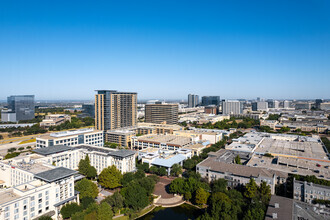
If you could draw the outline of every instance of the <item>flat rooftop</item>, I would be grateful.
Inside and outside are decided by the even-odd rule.
[[[257,167],[252,167],[236,164],[229,164],[218,159],[218,157],[210,157],[210,156],[198,164],[198,166],[201,166],[209,168],[211,170],[224,173],[224,172],[234,174],[232,175],[243,176],[249,178],[252,176],[255,177],[261,176],[270,178],[274,175],[281,176],[279,177],[287,178],[288,174],[281,172],[279,172],[269,169]]]
[[[20,198],[20,196],[14,193],[13,189],[2,189],[4,190],[0,190],[0,204],[3,204],[19,198]]]
[[[264,153],[269,153],[277,155],[287,155],[301,157],[312,158],[317,159],[328,160],[327,154],[326,153],[323,148],[322,144],[319,142],[312,141],[308,141],[308,139],[305,140],[307,141],[291,140],[284,140],[268,138],[265,138],[256,149],[255,152],[263,154]]]
[[[282,172],[294,174],[305,175],[303,176],[310,175],[315,175],[317,178],[322,179],[330,180],[330,163],[316,161],[310,160],[299,159],[291,157],[275,157],[273,158],[260,155],[254,155],[249,161],[246,165],[252,167],[258,167],[270,169]],[[319,163],[320,167],[317,166]]]
[[[6,160],[2,162],[13,167],[29,172],[35,174],[53,169],[53,168],[51,165],[45,164],[41,162],[29,161],[28,162],[22,161],[14,161]]]
[[[62,179],[65,178],[69,177],[79,172],[77,172],[77,171],[62,167],[57,167],[57,168],[39,173],[35,175],[35,178],[51,183]]]
[[[117,150],[109,148],[103,147],[90,146],[84,145],[80,145],[82,146],[77,146],[73,148],[79,149],[83,149],[85,150],[97,152],[105,154],[112,156],[121,157],[126,157],[131,156],[137,153],[136,151],[135,151],[124,149]]]
[[[191,143],[191,139],[188,137],[179,136],[173,135],[158,135],[152,134],[154,135],[146,135],[138,137],[138,141],[145,142],[160,144],[162,143],[165,144],[170,145],[183,146]]]
[[[63,145],[56,145],[54,146],[42,148],[37,149],[33,150],[34,152],[40,155],[46,156],[51,155],[57,153],[68,151],[70,151],[74,149],[75,148]]]
[[[99,131],[92,128],[86,128],[84,129],[72,130],[57,132],[52,133],[43,135],[39,138],[44,139],[50,139],[66,137],[73,136],[81,134],[86,134],[91,133]]]

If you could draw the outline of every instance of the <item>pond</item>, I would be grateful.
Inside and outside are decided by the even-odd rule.
[[[186,204],[182,204],[182,205],[175,207],[168,208],[156,207],[155,209],[144,216],[140,218],[137,219],[140,220],[166,220],[171,219],[173,220],[178,219],[182,220],[195,219],[200,215],[204,212],[203,211],[193,206]]]

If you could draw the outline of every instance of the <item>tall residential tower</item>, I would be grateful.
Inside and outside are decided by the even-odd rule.
[[[115,90],[96,90],[97,94],[95,96],[95,128],[98,130],[110,130],[120,128],[122,127],[135,126],[137,122],[137,93],[129,92],[118,92]]]
[[[196,107],[199,103],[199,97],[198,95],[190,94],[188,96],[188,107],[191,108]]]

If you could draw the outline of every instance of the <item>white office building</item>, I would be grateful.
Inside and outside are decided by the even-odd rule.
[[[85,145],[100,146],[101,148],[104,144],[104,138],[103,131],[95,130],[92,128],[86,128],[88,129],[84,129],[65,131],[57,132],[49,134],[44,135],[40,137],[36,138],[36,147],[39,148],[46,147],[50,147],[56,145],[74,146]]]

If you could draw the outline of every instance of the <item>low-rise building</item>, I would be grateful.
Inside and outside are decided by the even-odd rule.
[[[76,170],[78,167],[80,160],[85,158],[87,154],[89,156],[91,165],[96,168],[98,175],[105,168],[109,166],[115,165],[117,169],[123,173],[135,171],[136,167],[135,161],[136,155],[135,151],[120,149],[122,150],[117,150],[109,148],[100,147],[94,146],[82,145],[74,147],[59,145],[51,147],[43,148],[34,150],[34,152],[44,157],[43,160],[50,164],[51,164]]]
[[[151,134],[153,135],[146,135],[138,137],[132,137],[132,148],[140,149],[144,149],[150,147],[161,149],[164,149],[174,151],[184,147],[192,143],[192,139],[188,137],[184,137],[175,135],[155,135]]]
[[[95,130],[91,128],[86,128],[88,129],[83,129],[64,131],[47,134],[36,138],[36,146],[37,148],[48,147],[56,145],[74,146],[83,145],[103,146],[104,142],[103,141],[103,131]]]
[[[46,115],[45,118],[40,124],[41,127],[48,128],[52,126],[56,126],[61,124],[67,121],[70,121],[71,123],[71,117],[70,115],[60,114],[49,114],[51,115]]]
[[[270,128],[275,130],[276,125],[279,123],[277,120],[260,120],[260,126],[266,126],[270,127]]]
[[[293,195],[294,199],[302,201],[311,204],[315,199],[322,200],[330,200],[330,187],[322,185],[316,184],[310,182],[294,180],[293,193]]]
[[[210,182],[220,178],[226,179],[228,182],[228,187],[235,187],[247,184],[252,177],[259,186],[264,180],[270,187],[273,195],[275,192],[275,184],[286,182],[285,181],[288,176],[286,173],[284,173],[268,169],[251,167],[246,166],[238,164],[232,164],[224,162],[219,157],[223,157],[223,152],[219,152],[209,154],[208,158],[199,163],[196,167],[196,171],[201,175],[201,177],[205,178]]]

